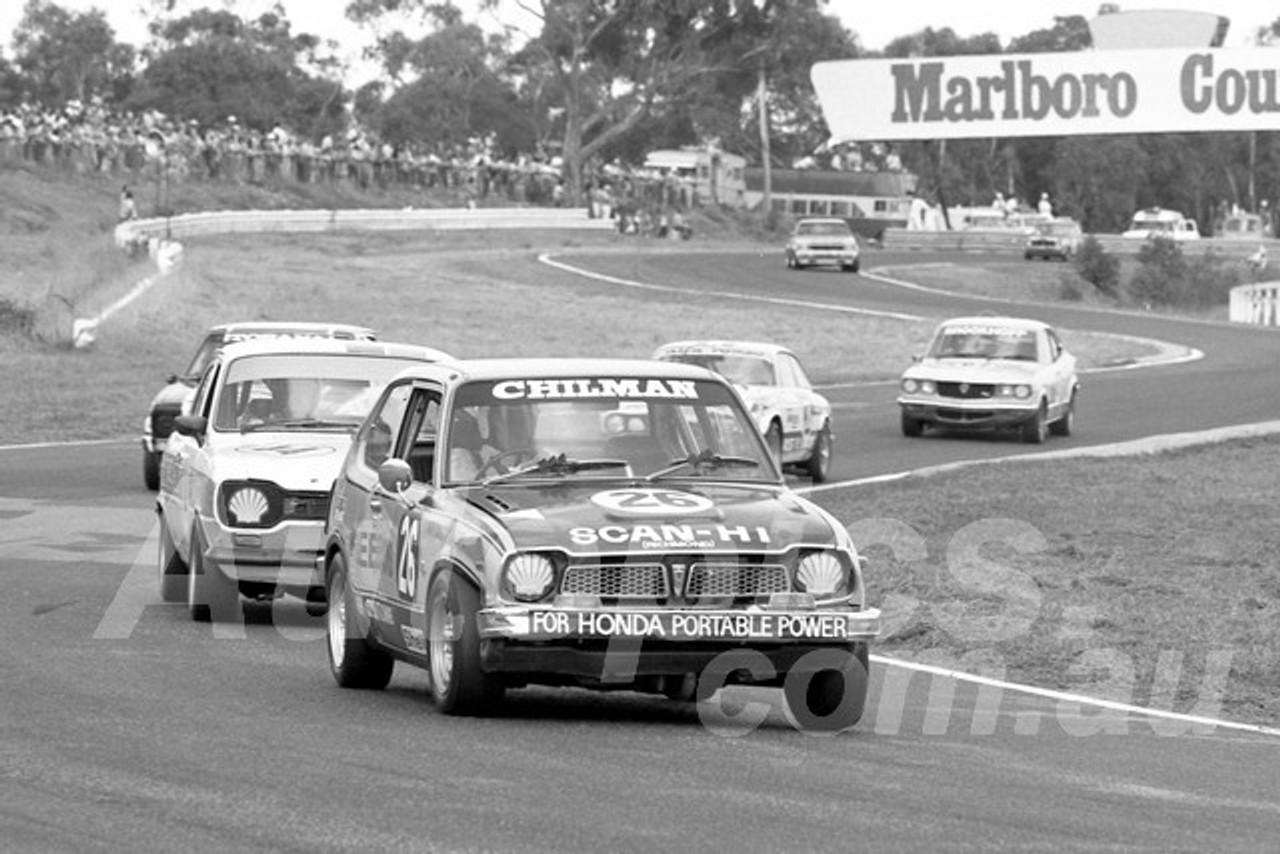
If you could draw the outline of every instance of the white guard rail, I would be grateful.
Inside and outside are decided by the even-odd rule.
[[[128,221],[117,226],[115,236],[117,244],[123,247],[140,240],[156,239],[175,240],[190,237],[230,233],[315,232],[347,230],[389,231],[400,230],[527,229],[612,230],[617,224],[608,218],[590,218],[585,208],[435,208],[431,209],[380,209],[229,211],[183,214],[171,217]]]
[[[1280,326],[1280,282],[1272,281],[1237,286],[1231,290],[1229,302],[1229,319],[1234,322],[1268,326]]]

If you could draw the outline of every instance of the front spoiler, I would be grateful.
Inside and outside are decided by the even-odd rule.
[[[993,406],[991,400],[973,401],[949,401],[945,403],[931,402],[925,403],[899,398],[898,402],[904,414],[925,423],[958,428],[999,428],[1016,426],[1033,418],[1039,409],[1038,404],[1029,404],[1025,408],[1003,404]]]

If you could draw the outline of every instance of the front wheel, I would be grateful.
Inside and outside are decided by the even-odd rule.
[[[345,560],[341,554],[336,554],[329,565],[328,594],[329,605],[326,619],[328,657],[332,675],[340,687],[356,689],[381,690],[386,687],[392,676],[394,661],[388,654],[372,646],[366,637],[356,634],[354,602],[348,586]]]
[[[144,449],[143,466],[144,483],[147,489],[154,491],[158,491],[160,483],[160,471],[162,452],[149,451]]]
[[[160,593],[163,602],[183,602],[189,570],[185,562],[178,556],[164,516],[158,515],[159,532],[158,559]]]
[[[921,436],[924,430],[924,422],[904,412],[901,415],[901,430],[904,436],[913,438]]]
[[[851,728],[861,720],[864,712],[868,690],[869,655],[865,642],[845,649],[835,648],[817,650],[809,653],[800,660],[803,666],[787,673],[783,685],[784,698],[792,719],[802,731],[837,732]]]
[[[1076,394],[1073,392],[1066,409],[1061,417],[1050,425],[1050,430],[1054,435],[1063,436],[1070,436],[1074,428],[1074,414]]]
[[[1023,424],[1021,430],[1021,438],[1025,443],[1036,444],[1042,444],[1048,439],[1049,427],[1047,419],[1047,408],[1046,403],[1042,401],[1034,416]]]
[[[198,622],[230,622],[238,616],[240,609],[240,599],[237,585],[227,579],[214,567],[206,567],[203,539],[198,524],[191,533],[191,550],[187,580],[187,605],[191,619]]]
[[[817,483],[824,483],[829,479],[833,448],[832,436],[829,424],[824,424],[815,439],[811,455],[806,464],[807,474]]]
[[[433,699],[440,710],[447,715],[483,715],[501,703],[504,690],[503,683],[496,677],[484,672],[481,665],[478,620],[480,593],[470,582],[453,572],[447,570],[436,573],[427,593],[430,680]]]

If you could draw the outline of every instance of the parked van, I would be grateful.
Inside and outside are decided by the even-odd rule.
[[[1196,220],[1186,218],[1177,211],[1159,208],[1148,208],[1134,214],[1130,227],[1122,236],[1128,238],[1151,239],[1156,237],[1180,241],[1201,238]]]

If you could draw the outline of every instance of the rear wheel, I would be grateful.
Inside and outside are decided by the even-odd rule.
[[[446,570],[435,574],[427,594],[429,666],[433,699],[440,710],[448,715],[482,715],[494,709],[502,700],[504,685],[498,678],[482,671],[480,657],[480,640],[478,628],[479,592],[470,582],[453,572]]]
[[[180,602],[184,600],[187,577],[189,570],[186,563],[178,556],[164,516],[158,513],[159,536],[158,557],[159,583],[162,602]]]
[[[833,452],[832,436],[829,424],[824,424],[815,439],[811,455],[806,464],[807,473],[815,482],[820,483],[826,482],[829,478],[831,461]]]
[[[239,616],[240,602],[238,587],[226,578],[214,567],[206,567],[203,538],[198,524],[192,530],[187,590],[188,611],[192,620],[200,622],[229,622]]]
[[[843,649],[835,648],[818,650],[807,654],[801,661],[808,666],[788,672],[783,685],[784,697],[791,716],[799,728],[806,731],[838,732],[856,725],[863,715],[868,689],[869,654],[866,644],[856,644],[851,648]]]
[[[328,595],[329,605],[326,622],[328,654],[331,672],[338,685],[344,688],[375,690],[383,690],[390,681],[395,661],[387,654],[371,645],[365,636],[356,635],[354,601],[348,588],[345,561],[341,554],[336,554],[329,566]]]

